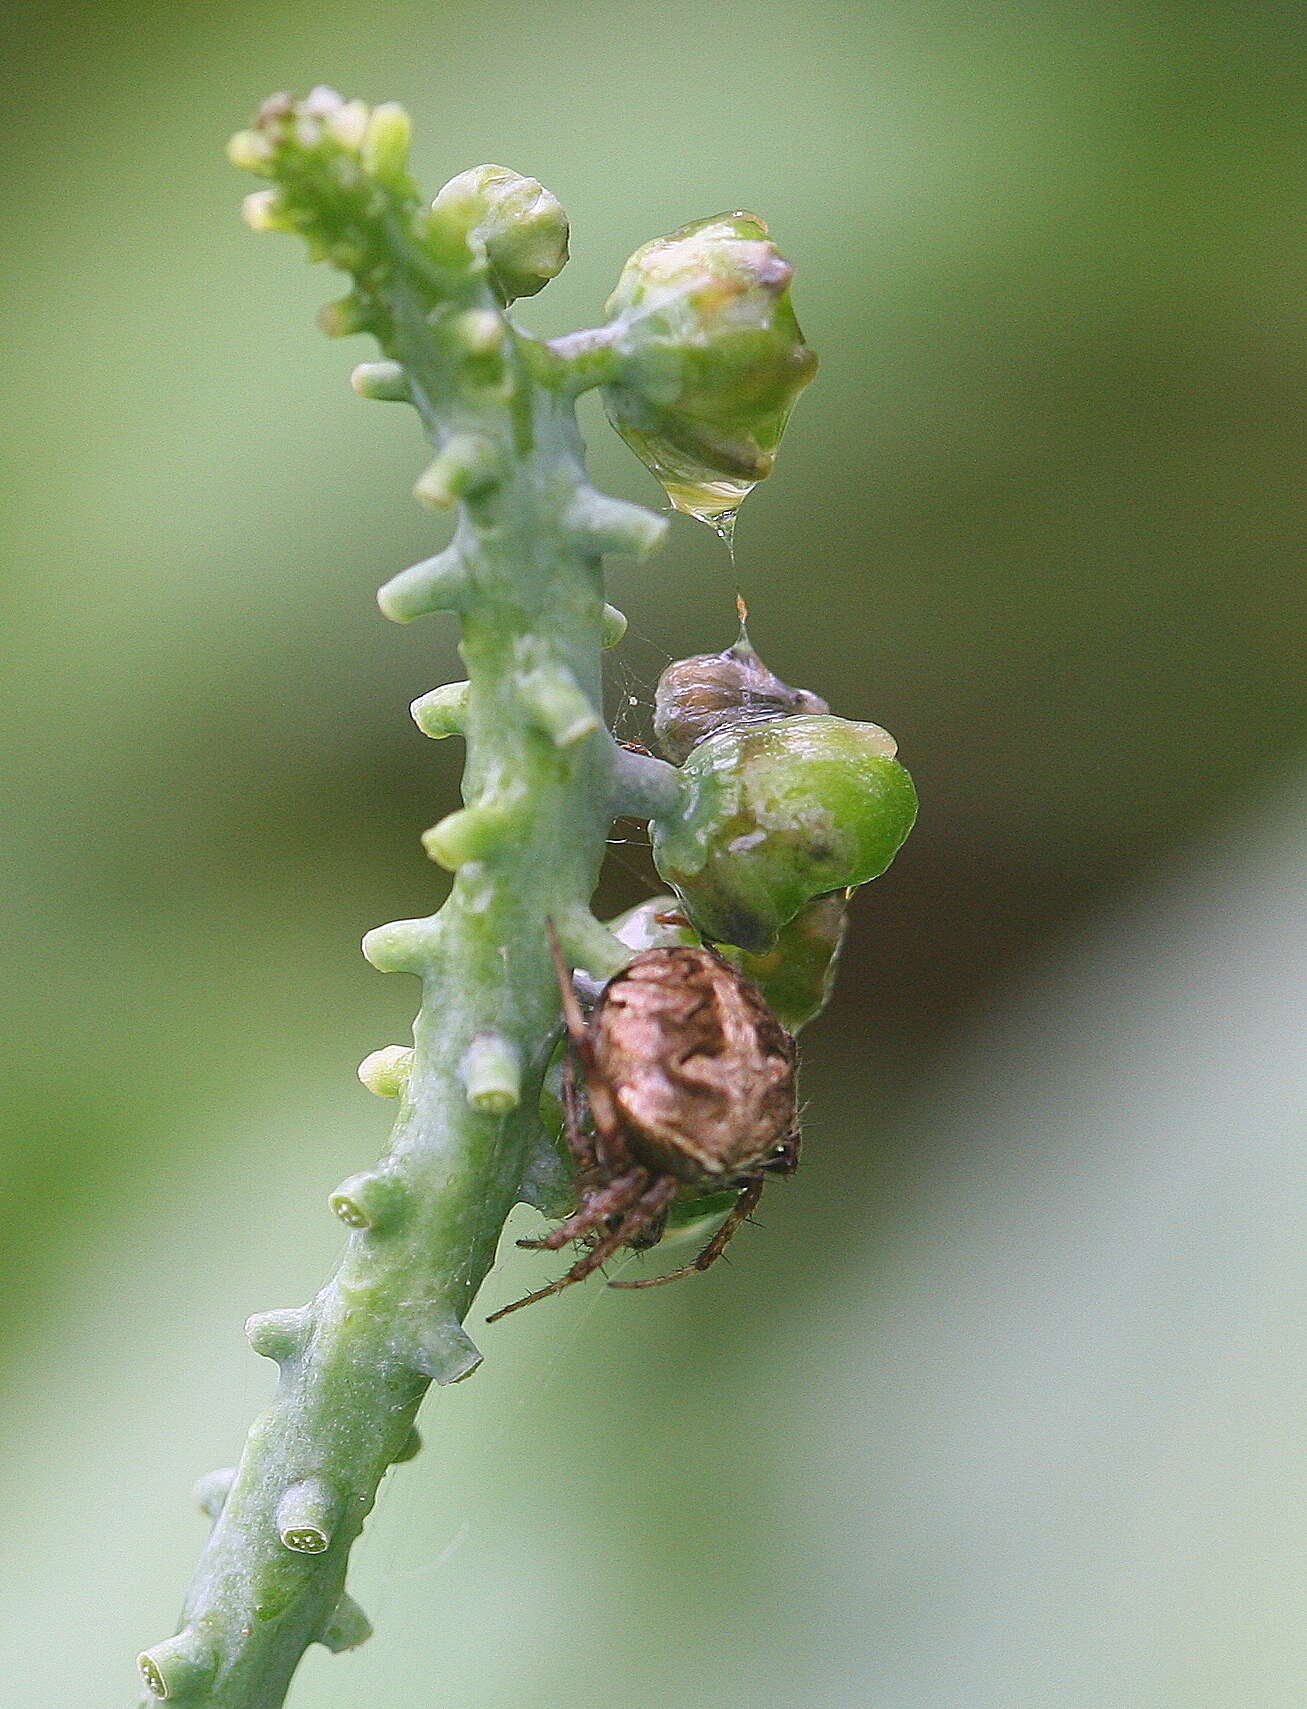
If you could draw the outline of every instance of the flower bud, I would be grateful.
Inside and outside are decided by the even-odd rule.
[[[410,187],[408,172],[408,153],[411,140],[411,120],[406,110],[396,103],[383,103],[366,118],[357,144],[365,171],[378,181],[402,193]],[[338,118],[332,132],[339,137],[341,126]]]
[[[662,672],[654,696],[654,732],[660,752],[670,761],[680,765],[697,745],[721,729],[735,729],[796,715],[829,713],[828,703],[809,691],[790,687],[775,675],[754,651],[742,623],[739,639],[726,651],[674,661]]]
[[[604,391],[606,407],[615,428],[660,481],[676,509],[723,528],[755,484],[769,473],[793,403],[814,372],[817,358],[804,342],[788,296],[793,270],[769,239],[765,223],[750,213],[730,213],[690,224],[637,250],[626,263],[606,310],[620,377]]]
[[[844,938],[850,890],[843,889],[818,897],[808,903],[781,929],[771,950],[762,954],[741,953],[734,957],[743,972],[755,981],[785,1029],[793,1034],[822,1012],[829,999]]]
[[[232,137],[227,153],[233,164],[272,180],[275,188],[245,201],[245,218],[257,230],[297,231],[308,243],[311,259],[325,259],[357,276],[372,274],[385,249],[380,229],[387,213],[408,222],[418,207],[418,194],[405,163],[410,120],[402,108],[391,104],[371,110],[361,101],[348,101],[332,88],[318,86],[302,99],[279,93],[263,103],[251,128]]]
[[[684,818],[654,823],[653,853],[658,872],[676,889],[694,926],[706,937],[762,955],[773,947],[781,929],[814,897],[864,882],[884,872],[914,823],[917,802],[910,776],[894,757],[895,743],[879,726],[815,714],[720,731],[696,747],[681,770],[689,791]]]
[[[537,181],[496,165],[482,165],[459,174],[443,187],[432,204],[432,215],[438,220],[444,217],[462,225],[470,239],[482,246],[495,288],[506,303],[535,294],[560,271],[568,258],[569,221],[559,201]]]

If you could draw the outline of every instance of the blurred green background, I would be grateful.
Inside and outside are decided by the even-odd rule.
[[[269,90],[322,82],[411,108],[426,183],[487,159],[542,177],[572,213],[574,261],[522,319],[550,334],[591,322],[629,250],[686,219],[737,205],[760,210],[799,271],[795,301],[824,368],[796,414],[777,473],[742,512],[735,573],[712,535],[683,521],[655,563],[611,578],[632,631],[612,662],[613,714],[638,734],[666,659],[730,641],[737,576],[759,647],[782,674],[895,731],[924,801],[920,825],[891,874],[861,896],[837,1004],[805,1040],[806,1166],[712,1278],[644,1298],[588,1288],[482,1333],[483,1371],[426,1409],[427,1451],[387,1486],[352,1575],[379,1635],[353,1656],[309,1655],[295,1709],[406,1701],[480,1709],[637,1701],[658,1709],[1299,1709],[1307,1686],[1307,1038],[1307,682],[1304,14],[1300,5],[969,5],[496,0],[448,5],[72,0],[20,8],[8,34],[1,321],[5,686],[4,1238],[0,1399],[0,1703],[126,1704],[135,1649],[168,1633],[204,1531],[185,1494],[196,1475],[233,1459],[270,1378],[238,1333],[245,1313],[307,1298],[340,1245],[324,1195],[383,1145],[388,1113],[354,1082],[359,1057],[406,1034],[415,989],[369,970],[355,947],[367,926],[431,909],[442,889],[416,838],[455,792],[458,757],[417,735],[406,703],[459,670],[448,626],[385,624],[372,590],[440,538],[408,496],[423,453],[411,415],[358,404],[345,383],[356,350],[320,338],[312,313],[336,288],[288,242],[248,234],[221,144]],[[599,485],[650,503],[653,485],[592,409],[586,418]],[[612,910],[649,892],[646,851],[618,846],[602,898]],[[513,1253],[487,1289],[501,1303],[540,1267]]]

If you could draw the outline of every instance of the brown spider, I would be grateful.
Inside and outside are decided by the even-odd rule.
[[[628,1289],[656,1286],[705,1269],[715,1262],[759,1201],[767,1173],[791,1174],[798,1166],[800,1145],[795,1086],[795,1046],[751,981],[710,949],[680,946],[642,951],[605,988],[587,1025],[551,926],[550,935],[568,1037],[582,1070],[593,1132],[582,1121],[571,1052],[564,1061],[563,1094],[566,1139],[576,1167],[579,1209],[542,1238],[517,1242],[524,1247],[557,1250],[578,1239],[589,1248],[564,1276],[493,1314],[489,1322],[583,1280],[625,1246],[644,1250],[660,1241],[672,1202],[733,1189],[739,1196],[718,1230],[693,1262],[665,1275],[609,1285]]]

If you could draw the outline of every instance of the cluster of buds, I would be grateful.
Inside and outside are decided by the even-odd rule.
[[[794,1031],[825,1006],[844,933],[847,904],[854,887],[884,872],[914,823],[917,799],[908,773],[897,760],[894,740],[880,726],[834,718],[818,695],[785,683],[765,665],[748,640],[741,609],[742,633],[731,649],[674,662],[661,677],[655,696],[655,731],[659,746],[687,783],[685,813],[654,825],[654,856],[659,872],[675,889],[688,919],[703,937],[722,943],[757,981],[789,1030]]]
[[[356,275],[384,258],[382,231],[387,215],[397,207],[410,213],[418,206],[418,190],[407,169],[411,127],[407,111],[392,102],[373,107],[321,85],[300,101],[281,93],[263,103],[251,128],[234,134],[228,145],[228,157],[237,167],[273,181],[273,187],[248,196],[243,205],[244,219],[255,230],[299,233],[307,240],[312,258],[329,260]]]
[[[296,232],[307,240],[312,258],[328,260],[356,276],[360,290],[325,313],[324,328],[331,333],[381,332],[369,289],[395,260],[396,245],[410,245],[413,258],[441,272],[485,277],[503,304],[538,292],[568,259],[568,221],[558,201],[536,181],[496,165],[478,166],[451,179],[424,210],[408,168],[411,122],[406,111],[394,102],[372,107],[322,86],[300,101],[278,94],[263,104],[252,128],[235,134],[227,148],[236,166],[273,181],[273,186],[245,198],[244,218],[255,230]]]
[[[788,294],[793,270],[771,241],[764,221],[749,213],[731,213],[696,222],[642,246],[629,259],[606,306],[608,342],[617,360],[617,378],[604,389],[606,409],[615,428],[659,480],[676,509],[713,525],[728,522],[752,488],[769,473],[793,403],[816,369],[816,357],[803,340]]]
[[[793,272],[756,215],[732,212],[688,225],[638,248],[622,269],[601,327],[575,337],[575,352],[603,351],[601,382],[607,411],[616,429],[661,482],[675,508],[726,531],[748,491],[769,473],[790,411],[817,364],[802,337],[788,294]],[[502,306],[533,295],[561,270],[568,257],[568,221],[557,199],[535,180],[495,165],[478,166],[451,179],[424,209],[409,169],[410,120],[403,107],[390,103],[373,107],[321,86],[299,101],[280,94],[265,102],[251,128],[235,134],[228,147],[232,163],[272,182],[245,199],[244,218],[257,230],[299,233],[315,259],[326,259],[355,276],[355,290],[323,312],[322,325],[332,335],[369,331],[390,345],[384,280],[399,258],[432,302],[448,297],[456,280],[482,280]]]

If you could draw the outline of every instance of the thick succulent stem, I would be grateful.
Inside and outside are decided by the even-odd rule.
[[[340,1189],[332,1205],[353,1231],[338,1271],[307,1308],[252,1319],[249,1339],[281,1367],[275,1398],[253,1427],[229,1490],[208,1479],[205,1501],[218,1514],[184,1611],[182,1633],[141,1657],[149,1701],[164,1696],[205,1709],[276,1709],[308,1644],[345,1648],[367,1636],[367,1623],[343,1591],[347,1559],[388,1467],[412,1452],[414,1417],[427,1386],[466,1377],[480,1358],[461,1326],[544,1137],[537,1110],[559,1012],[545,922],[554,920],[574,962],[606,975],[628,954],[587,912],[615,806],[613,742],[600,727],[600,654],[605,632],[600,553],[622,535],[646,544],[659,533],[656,519],[600,499],[586,485],[567,386],[550,387],[519,355],[519,337],[475,266],[440,273],[438,299],[401,238],[373,266],[371,283],[388,322],[384,347],[437,449],[426,491],[462,502],[457,532],[441,573],[410,577],[403,617],[440,606],[458,609],[469,687],[455,697],[467,748],[463,809],[433,828],[426,845],[454,874],[451,895],[433,918],[382,926],[365,939],[365,953],[380,970],[414,972],[424,983],[410,1070],[387,1157]],[[493,384],[484,383],[486,348],[502,352]]]

